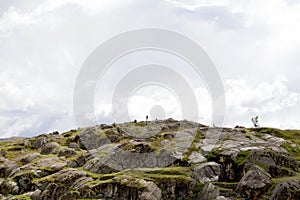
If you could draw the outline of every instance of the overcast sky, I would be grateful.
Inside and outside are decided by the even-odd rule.
[[[300,0],[272,0],[268,1],[254,0],[241,1],[221,0],[150,0],[124,0],[120,1],[104,0],[26,0],[0,0],[0,137],[21,136],[32,136],[57,130],[62,132],[76,127],[73,114],[73,91],[77,76],[83,63],[96,47],[113,36],[126,31],[149,27],[173,30],[185,35],[197,42],[207,53],[213,61],[223,81],[226,97],[226,112],[224,125],[231,127],[237,125],[252,126],[250,118],[257,115],[261,126],[271,126],[287,129],[296,128],[300,129],[300,25]],[[181,118],[180,103],[171,92],[157,86],[140,88],[132,97],[128,105],[131,118],[140,120],[153,109],[167,117]],[[123,63],[142,63],[155,58],[162,62],[169,60],[168,66],[176,68],[184,78],[189,79],[198,101],[200,122],[209,124],[211,119],[211,101],[206,87],[202,80],[195,78],[188,67],[163,54],[157,55],[153,51],[142,55],[131,55]],[[95,112],[99,123],[110,123],[114,121],[109,98],[113,92],[113,87],[122,77],[123,72],[118,72],[118,63],[103,79],[95,94]]]

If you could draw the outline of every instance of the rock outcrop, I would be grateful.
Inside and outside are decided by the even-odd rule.
[[[290,200],[299,198],[300,184],[299,166],[300,140],[300,131],[294,130],[282,130],[270,128],[248,128],[237,126],[233,129],[229,128],[210,127],[194,122],[169,119],[144,122],[132,122],[108,125],[104,124],[73,130],[60,134],[56,132],[45,134],[31,138],[13,138],[0,140],[0,199],[119,199],[146,200],[205,199],[228,200],[240,198],[245,199],[266,199],[277,200],[286,199]]]
[[[270,200],[284,200],[295,199],[299,199],[300,197],[300,181],[298,180],[291,180],[280,183],[278,183],[275,187]]]
[[[270,186],[270,182],[271,176],[263,169],[259,167],[255,166],[253,166],[242,178],[239,182],[237,186],[237,191],[240,196],[245,198],[252,199],[257,199],[261,198],[263,194],[265,194],[268,190]]]
[[[202,182],[200,183],[211,182],[217,182],[221,173],[221,171],[220,164],[213,162],[208,162],[203,164],[197,165],[192,169],[192,178],[193,178],[197,181]]]

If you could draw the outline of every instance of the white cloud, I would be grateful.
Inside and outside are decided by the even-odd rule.
[[[262,125],[267,125],[286,128],[296,128],[300,126],[299,111],[299,75],[300,29],[298,25],[300,18],[299,9],[300,3],[291,0],[253,1],[199,1],[193,0],[187,1],[173,0],[155,2],[128,0],[120,2],[108,0],[99,1],[95,0],[88,1],[72,0],[48,0],[40,1],[12,2],[1,9],[0,26],[0,119],[0,137],[5,137],[13,135],[34,135],[55,130],[66,130],[75,127],[72,115],[72,99],[74,84],[81,65],[92,50],[112,36],[128,30],[147,27],[156,27],[174,30],[185,34],[199,43],[204,48],[215,63],[224,81],[227,98],[227,106],[226,125],[232,126],[238,124],[251,125],[249,118],[259,114]],[[194,83],[199,80],[182,66],[182,76],[190,81],[195,93],[198,98],[200,119],[209,125],[211,113],[211,103],[206,89]],[[136,111],[132,110],[133,117],[144,117],[140,113],[148,112],[152,105],[157,104],[157,99],[140,95]],[[109,110],[111,101],[100,102],[96,112],[102,122],[109,123],[113,117]],[[163,102],[158,103],[167,109],[167,115],[180,116],[179,106],[165,96]],[[117,82],[121,73],[116,69],[108,84]],[[170,63],[174,68],[179,69],[177,60]],[[282,76],[286,78],[273,78]],[[144,101],[150,101],[149,105]]]
[[[165,89],[158,86],[149,86],[141,89],[134,94],[129,101],[129,105],[128,107],[131,118],[131,119],[144,120],[145,116],[149,115],[151,119],[151,109],[155,106],[160,106],[163,108],[165,115],[166,119],[171,117],[177,119],[181,119],[182,117],[182,108],[176,96],[175,96],[169,91]],[[153,120],[156,118],[152,119]]]
[[[13,7],[9,7],[9,8],[2,16],[0,20],[0,35],[6,35],[13,29],[17,27],[29,25],[34,23],[37,21],[31,15],[27,13],[23,13],[20,9]]]
[[[287,86],[287,81],[285,77],[279,77],[272,82],[264,82],[254,86],[243,80],[228,80],[226,84],[228,87],[226,94],[227,106],[227,123],[234,127],[235,123],[240,124],[251,126],[250,118],[257,115],[262,118],[262,126],[272,126],[276,127],[285,128],[290,127],[289,123],[295,123],[299,118],[294,114],[300,110],[300,94],[289,90]],[[291,110],[295,110],[292,113]]]
[[[226,108],[225,125],[233,127],[236,125],[252,126],[250,119],[258,114],[261,126],[266,126],[284,128],[296,128],[300,121],[296,114],[300,111],[300,93],[290,91],[287,86],[288,82],[284,76],[279,76],[271,82],[264,82],[254,85],[244,80],[227,80],[225,84],[226,88]],[[134,95],[128,105],[129,114],[131,117],[130,119],[144,120],[153,106],[160,105],[165,111],[167,117],[180,118],[181,110],[181,106],[176,102],[176,98],[172,100],[172,94],[164,93],[160,89],[156,88],[154,89],[161,94],[157,96],[154,92],[150,92],[146,89],[144,93],[138,92]],[[198,112],[199,116],[199,122],[206,124],[211,124],[212,106],[210,97],[206,88],[196,88],[194,91],[199,108]],[[97,115],[99,120],[105,119],[112,122],[116,113],[112,113],[111,105],[98,105]]]
[[[28,136],[30,135],[30,131],[32,128],[36,128],[40,126],[38,116],[31,116],[26,118],[20,117],[15,117],[11,116],[10,115],[11,119],[9,119],[5,117],[0,117],[1,121],[0,125],[1,129],[1,133],[0,137],[3,138],[9,137],[14,135],[18,135],[25,132]]]
[[[160,117],[151,116],[151,110],[157,106],[161,107],[161,115],[158,112],[158,116],[165,116],[167,118],[182,119],[183,104],[189,104],[189,102],[181,102],[176,95],[185,95],[183,94],[174,94],[162,87],[155,85],[149,85],[151,86],[144,87],[134,93],[129,100],[128,104],[128,113],[131,121],[135,120],[145,120],[145,116],[148,115],[149,119],[153,120]],[[196,99],[198,107],[198,117],[197,121],[207,124],[212,124],[212,105],[210,97],[208,92],[206,88],[197,88],[192,92],[194,92]],[[113,113],[112,106],[113,102],[105,104],[100,102],[95,105],[96,113],[95,111],[99,123],[106,121],[112,122],[119,118],[123,113],[118,113],[118,109]],[[193,119],[192,113],[191,113],[185,117],[189,120]]]

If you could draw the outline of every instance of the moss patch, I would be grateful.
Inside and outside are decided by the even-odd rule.
[[[274,128],[253,128],[249,130],[251,130],[261,134],[267,134],[282,138],[286,140],[289,140],[296,144],[300,145],[300,130],[282,130]]]
[[[251,140],[252,140],[252,138],[251,134],[247,133],[246,132],[245,137],[246,137]]]
[[[250,156],[251,155],[251,151],[240,151],[236,157],[234,161],[237,166],[240,166],[244,164]]]
[[[286,142],[280,146],[284,148],[289,152],[289,153],[299,155],[300,153],[300,149],[298,145],[295,147],[294,147],[290,144],[292,143]]]
[[[184,175],[189,176],[191,171],[189,167],[168,167],[164,168],[141,168],[135,169],[146,174],[153,174],[170,175]]]
[[[203,187],[205,185],[199,182],[196,182],[194,187],[193,190],[191,197],[194,198],[196,198]]]
[[[278,178],[272,178],[271,180],[271,184],[276,184],[290,180],[299,180],[300,182],[300,173],[298,173],[294,176],[286,176]]]
[[[214,161],[218,162],[219,154],[224,150],[218,149],[214,149],[210,151],[205,157],[206,157],[208,161]]]
[[[28,196],[22,195],[14,195],[16,196],[11,196],[11,199],[22,200],[30,200],[32,199]]]
[[[184,154],[184,158],[183,159],[184,161],[188,161],[188,157],[190,156],[193,151],[198,152],[200,151],[200,147],[196,147],[196,145],[195,144],[199,142],[201,142],[199,141],[205,138],[205,136],[198,128],[195,133],[194,139],[193,140],[190,146]]]

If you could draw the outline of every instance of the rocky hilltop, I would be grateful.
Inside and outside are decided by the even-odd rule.
[[[61,134],[57,132],[50,133],[31,138],[13,138],[0,141],[0,199],[133,199],[155,200],[162,199],[201,199],[205,200],[216,199],[220,200],[233,199],[259,199],[284,200],[300,199],[300,177],[299,170],[300,148],[300,131],[294,130],[282,130],[271,128],[251,128],[237,127],[233,129],[229,128],[210,127],[194,122],[169,119],[146,122],[132,122],[108,125],[103,124],[69,131]]]

